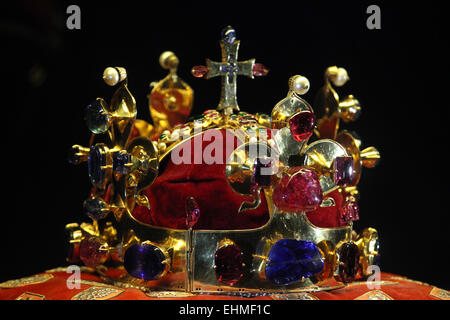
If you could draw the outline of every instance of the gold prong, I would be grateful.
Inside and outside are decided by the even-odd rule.
[[[378,162],[381,157],[379,152],[376,148],[372,146],[365,149],[361,151],[360,156],[362,163],[363,166],[369,168],[373,168]]]
[[[263,260],[267,262],[270,262],[270,258],[269,260],[268,257],[256,254],[251,255],[255,258],[258,258]]]

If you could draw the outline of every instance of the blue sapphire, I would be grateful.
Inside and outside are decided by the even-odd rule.
[[[131,155],[126,152],[125,150],[120,150],[122,151],[115,152],[113,155],[113,170],[118,173],[123,174],[128,174],[130,170],[130,167],[126,165],[130,163],[131,163]]]
[[[124,256],[124,266],[127,272],[132,276],[139,279],[150,280],[155,280],[159,279],[166,269],[166,258],[163,252],[157,247],[151,244],[142,243],[144,244],[135,244],[128,248]]]
[[[98,144],[94,146],[91,146],[88,158],[88,172],[91,183],[95,186],[101,186],[104,184],[106,177],[106,172],[102,167],[106,166],[106,146],[102,144]]]
[[[86,123],[90,131],[96,134],[100,134],[106,132],[110,121],[110,116],[108,112],[104,108],[99,100],[97,100],[91,104],[87,106],[86,111]]]
[[[266,265],[265,272],[267,279],[278,285],[288,285],[296,282],[304,278],[308,278],[322,271],[324,264],[323,256],[317,246],[312,242],[303,240],[287,239],[280,239],[272,247],[268,256],[269,261]]]
[[[107,216],[109,212],[108,208],[108,204],[100,198],[96,197],[90,197],[84,201],[83,206],[86,215],[95,220],[98,220],[103,219]]]
[[[232,44],[236,39],[236,31],[230,25],[222,30],[222,40],[227,43],[230,44]]]
[[[235,65],[231,64],[229,65],[224,65],[220,67],[221,72],[227,72],[231,73],[235,72],[239,72],[239,67]]]

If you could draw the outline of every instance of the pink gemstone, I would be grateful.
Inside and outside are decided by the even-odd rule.
[[[308,139],[312,135],[316,122],[315,116],[312,112],[308,111],[302,111],[292,117],[289,121],[289,127],[293,138],[297,141],[302,142]]]
[[[186,199],[185,207],[186,217],[186,225],[188,229],[193,228],[196,223],[197,223],[200,216],[200,210],[195,198],[191,197],[190,197]]]
[[[80,258],[84,264],[90,267],[95,267],[104,263],[108,259],[109,253],[106,244],[104,240],[98,237],[92,236],[88,236],[81,241],[79,250],[80,254]]]
[[[268,74],[269,70],[264,65],[259,63],[255,63],[253,66],[253,75],[256,76],[266,76]]]
[[[202,65],[197,65],[199,66],[194,66],[191,70],[191,72],[194,77],[201,78],[207,76],[207,75],[209,72],[208,68],[207,67]]]
[[[341,209],[340,210],[340,218],[342,223],[345,224],[349,223],[350,221],[354,221],[359,220],[359,207],[357,201],[354,196],[348,196]]]
[[[353,157],[336,157],[333,163],[333,168],[334,172],[333,176],[335,184],[341,186],[347,185],[351,185],[351,184],[354,179],[354,174]]]
[[[277,186],[275,188],[273,194],[273,200],[276,206],[280,209],[287,212],[296,212],[314,210],[318,208],[322,201],[323,195],[318,176],[313,170],[305,167],[293,167],[285,171]]]
[[[216,276],[219,281],[226,284],[231,285],[235,284],[237,282],[242,278],[243,274],[244,265],[243,264],[242,251],[236,245],[231,244],[220,247],[216,252],[215,255],[215,266]]]

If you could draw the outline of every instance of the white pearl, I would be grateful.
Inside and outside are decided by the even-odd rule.
[[[349,79],[348,73],[347,73],[346,69],[342,68],[338,68],[337,73],[333,80],[333,83],[337,86],[339,87],[344,85]]]
[[[309,81],[306,77],[298,75],[294,77],[291,83],[291,90],[292,90],[299,95],[301,95],[306,94],[309,90],[310,86],[310,82]]]
[[[249,139],[249,143],[257,143],[258,140],[256,136],[251,136]]]
[[[180,130],[176,130],[172,132],[171,135],[171,141],[177,141],[179,139],[180,135]]]
[[[119,82],[120,78],[119,72],[118,72],[116,68],[109,67],[104,70],[103,77],[104,80],[107,85],[112,86],[116,85]]]

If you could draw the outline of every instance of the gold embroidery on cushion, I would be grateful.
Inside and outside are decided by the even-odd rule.
[[[429,294],[430,295],[434,297],[438,298],[442,300],[450,300],[450,292],[446,290],[435,287],[434,287]]]
[[[46,273],[44,274],[40,274],[28,277],[12,280],[7,281],[2,283],[0,283],[0,288],[13,288],[20,287],[42,283],[54,278],[55,277],[51,274]]]
[[[123,292],[125,291],[120,289],[109,287],[105,287],[95,286],[87,289],[73,296],[71,300],[107,300],[117,296]]]
[[[16,300],[45,300],[45,296],[43,295],[31,292],[24,292],[15,299]]]
[[[355,300],[394,300],[393,298],[388,295],[384,292],[380,290],[375,290],[367,292],[366,293],[354,299]]]

